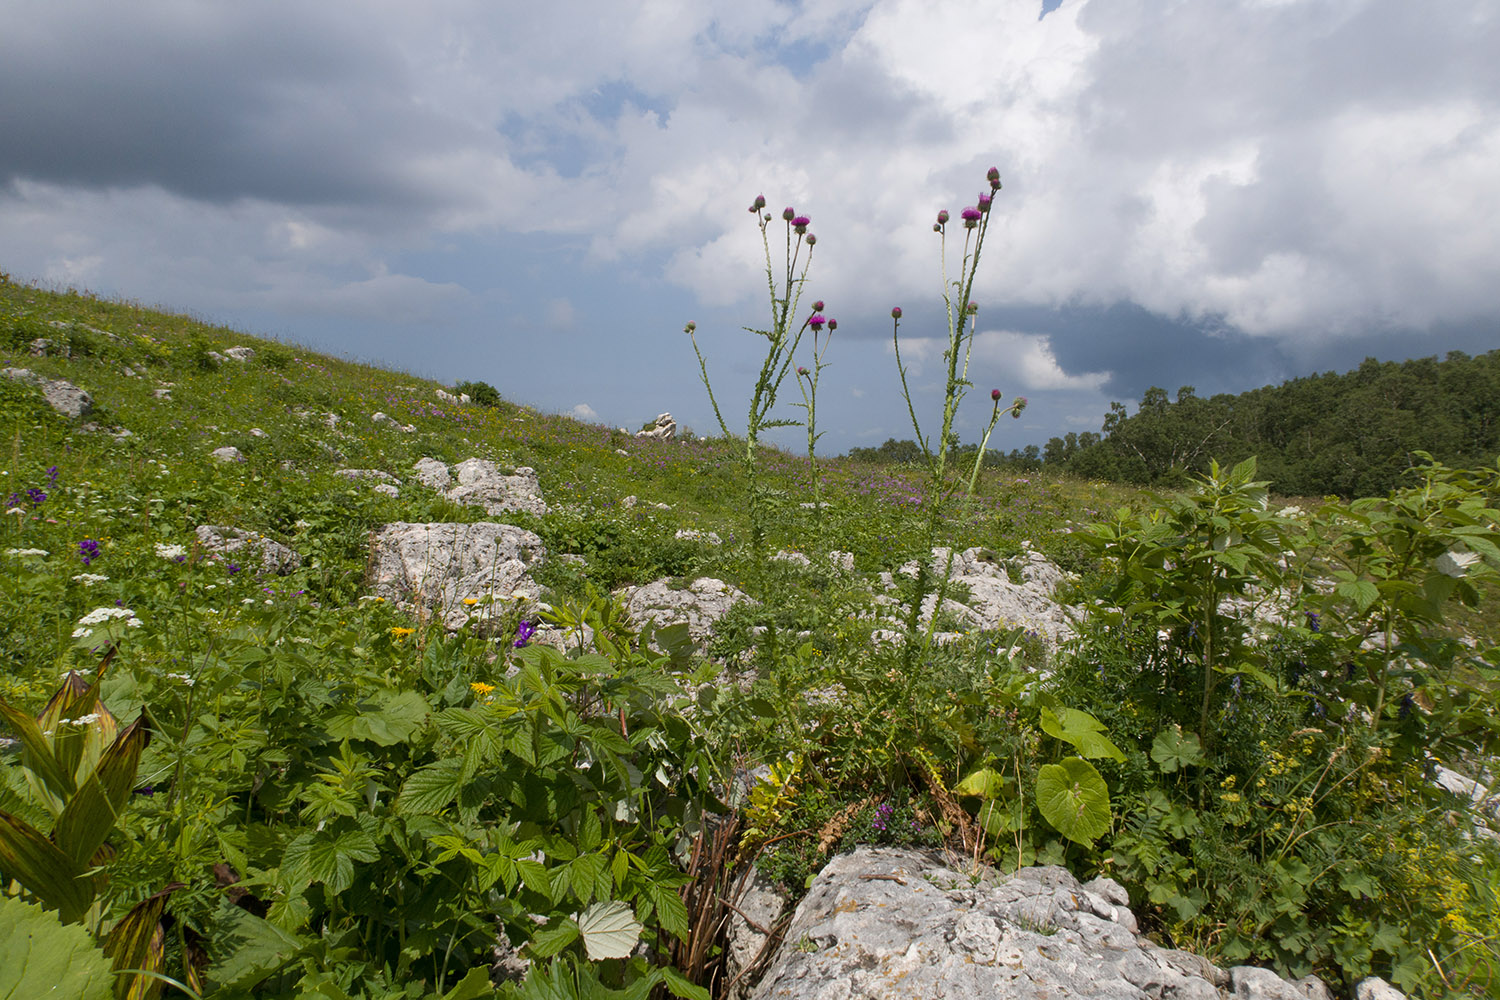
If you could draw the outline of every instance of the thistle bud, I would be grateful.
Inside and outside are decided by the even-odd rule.
[[[902,315],[902,309],[898,306],[891,309],[891,317],[896,320],[900,319]]]
[[[830,333],[836,330],[838,325],[836,319],[830,319],[828,322],[828,328]]]
[[[690,321],[685,324],[684,331],[685,333],[692,334],[696,329],[696,324],[694,321]]]
[[[812,312],[822,312],[825,307],[825,304],[823,300],[817,300],[812,305]]]
[[[977,207],[981,213],[988,213],[991,207],[992,197],[988,194],[979,194]]]
[[[1012,416],[1018,419],[1022,411],[1027,405],[1028,401],[1026,397],[1022,396],[1017,398],[1013,404]]]
[[[816,246],[817,241],[817,237],[813,234],[810,233],[806,235],[805,240],[806,244],[810,247]]]
[[[978,307],[977,303],[971,301],[967,305],[966,310],[969,315],[973,315],[977,313]]]
[[[1000,389],[993,389],[991,393],[991,400],[998,403],[1002,395]]]
[[[757,213],[766,207],[766,200],[763,195],[759,195],[755,198],[750,210],[753,213]]]
[[[789,206],[785,208],[782,214],[784,221],[790,222],[797,216],[794,208]]]
[[[796,373],[800,376],[806,376],[810,373],[806,367],[799,366]]]
[[[946,224],[949,220],[950,216],[948,211],[945,209],[938,212],[937,217],[937,225],[941,226]]]
[[[992,191],[1001,189],[1000,174],[997,167],[991,167],[987,173],[987,179],[990,185]]]

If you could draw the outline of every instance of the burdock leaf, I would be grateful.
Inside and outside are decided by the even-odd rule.
[[[1068,757],[1058,764],[1045,765],[1039,771],[1036,787],[1038,806],[1047,822],[1069,839],[1087,846],[1110,828],[1110,806],[1107,786],[1093,765],[1078,757]]]

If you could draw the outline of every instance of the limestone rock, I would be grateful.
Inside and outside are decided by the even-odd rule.
[[[20,368],[5,368],[0,372],[6,379],[39,386],[47,403],[58,413],[71,419],[81,419],[93,410],[93,400],[87,392],[65,380],[50,380],[28,369]]]
[[[35,338],[28,346],[28,353],[34,357],[39,357],[46,356],[50,354],[61,353],[57,350],[58,346],[56,342],[48,338]]]
[[[958,1000],[974,997],[1008,1000],[1045,996],[1123,1000],[1218,1000],[1223,995],[1203,964],[1196,966],[1138,936],[1119,885],[1103,879],[1082,886],[1064,868],[1027,868],[1007,876],[986,869],[970,874],[967,862],[924,851],[863,847],[830,861],[797,909],[768,972],[751,994],[752,1000],[834,998]],[[1270,991],[1278,986],[1300,1000],[1308,1000],[1306,989],[1259,970],[1236,969],[1237,981]]]
[[[764,964],[771,956],[766,947],[770,933],[787,908],[787,901],[772,881],[752,866],[743,889],[734,901],[735,909],[730,911],[727,929],[724,980],[735,985],[724,994],[726,1000],[741,1000],[751,994],[756,966]]]
[[[244,462],[244,457],[240,451],[234,446],[225,446],[214,450],[211,454],[214,459],[221,462]]]
[[[209,525],[203,525],[196,528],[196,535],[200,544],[206,552],[230,554],[243,551],[258,553],[263,571],[278,575],[286,575],[302,565],[300,555],[281,543],[256,533],[233,527]]]
[[[657,416],[650,429],[638,431],[634,436],[638,438],[646,438],[667,441],[672,440],[676,434],[677,424],[670,413],[662,413]]]
[[[255,349],[245,346],[228,347],[223,354],[229,359],[240,362],[248,362],[255,354]]]
[[[949,579],[968,588],[971,596],[966,605],[944,605],[945,610],[955,614],[967,627],[988,629],[1020,626],[1038,633],[1051,648],[1056,648],[1073,633],[1067,610],[1052,599],[1052,591],[1067,576],[1040,553],[1029,550],[1028,545],[1019,572],[1023,582],[1013,583],[1007,568],[982,548],[971,548],[953,555]],[[934,547],[930,566],[939,573],[948,562],[949,548]],[[923,621],[929,620],[935,606],[935,597],[929,596],[923,608]],[[913,560],[901,568],[901,573],[916,575],[917,565]],[[883,577],[889,589],[893,581]]]
[[[674,589],[668,579],[658,580],[640,587],[626,589],[626,606],[631,617],[639,623],[649,620],[661,626],[684,622],[689,625],[689,634],[695,642],[702,643],[711,635],[714,625],[738,602],[751,599],[743,592],[716,578],[705,577],[694,580],[687,589]]]
[[[416,429],[415,425],[403,425],[393,418],[383,412],[378,411],[371,414],[371,421],[377,424],[390,426],[400,430],[406,433],[414,433]]]
[[[450,629],[460,627],[473,616],[487,617],[491,606],[487,598],[518,596],[534,600],[540,593],[529,572],[544,559],[543,542],[536,534],[510,525],[487,522],[470,524],[397,522],[388,524],[372,534],[368,576],[376,594],[394,602],[433,610]]]
[[[722,540],[716,532],[693,529],[679,529],[674,534],[674,538],[681,540],[689,540],[698,541],[709,545],[718,546],[722,544]]]
[[[1380,977],[1368,977],[1357,984],[1355,988],[1354,1000],[1406,1000],[1405,995]]]
[[[548,508],[542,497],[536,471],[529,467],[519,467],[510,475],[502,473],[493,463],[483,459],[471,458],[455,466],[452,471],[458,483],[446,493],[453,502],[482,507],[492,517],[512,510],[541,516],[548,513]]]
[[[428,457],[424,457],[417,462],[414,467],[419,482],[434,489],[445,490],[451,485],[452,478],[447,465],[435,459]]]
[[[334,475],[353,480],[362,480],[371,479],[390,484],[396,484],[400,482],[395,476],[380,470],[366,469],[343,468],[335,470]]]

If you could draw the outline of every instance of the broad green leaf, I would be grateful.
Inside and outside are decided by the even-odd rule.
[[[658,967],[664,984],[671,993],[683,1000],[711,1000],[711,995],[708,989],[690,982],[671,966],[664,965]]]
[[[485,1000],[495,995],[495,989],[489,978],[489,970],[481,964],[470,969],[464,978],[443,996],[441,1000]]]
[[[589,960],[596,961],[612,958],[624,958],[630,955],[644,928],[636,919],[632,907],[618,900],[593,904],[579,917],[577,923]]]
[[[151,976],[127,975],[133,971],[162,973],[165,940],[161,923],[168,897],[186,884],[178,882],[136,904],[111,930],[104,943],[104,951],[112,960],[114,970],[125,976],[116,987],[120,1000],[144,1000],[160,996],[163,982]]]
[[[462,762],[451,758],[425,766],[411,775],[403,786],[396,801],[396,811],[407,815],[424,813],[435,814],[443,810],[457,797],[464,784]]]
[[[327,723],[327,730],[334,739],[351,739],[368,740],[385,747],[404,743],[425,724],[430,708],[421,695],[413,691],[406,691],[384,699],[384,704],[376,711],[363,711],[351,706],[332,716]]]
[[[114,828],[133,792],[140,756],[151,740],[143,715],[119,734],[100,759],[97,768],[81,781],[57,820],[53,833],[54,842],[81,868],[87,867],[98,849]]]
[[[107,958],[94,944],[91,935],[81,927],[63,925],[56,914],[18,898],[0,896],[0,996],[9,1000],[55,997],[59,1000],[112,1000],[114,976]]]
[[[1151,757],[1159,766],[1163,773],[1172,773],[1203,762],[1201,743],[1198,736],[1191,732],[1183,733],[1177,725],[1159,732],[1153,743]]]
[[[533,935],[527,946],[527,950],[534,959],[542,959],[551,957],[557,954],[578,938],[580,932],[577,923],[570,919],[566,919],[556,926],[544,928]]]
[[[1087,846],[1109,829],[1111,815],[1107,786],[1093,765],[1078,757],[1068,757],[1058,764],[1044,765],[1039,772],[1036,787],[1038,807],[1046,821],[1070,840]]]
[[[1349,579],[1338,583],[1335,588],[1335,593],[1354,602],[1359,612],[1364,613],[1379,598],[1380,592],[1376,585],[1368,581],[1363,580]]]
[[[302,951],[304,943],[301,939],[242,909],[224,903],[214,922],[210,939],[217,959],[207,972],[208,981],[222,987],[238,986],[248,988],[282,969]]]
[[[51,747],[36,720],[26,712],[16,709],[0,699],[0,715],[20,741],[23,749],[22,762],[27,769],[37,775],[50,793],[59,802],[64,802],[76,787],[72,774],[61,766],[52,752]]]
[[[84,875],[85,869],[74,865],[70,858],[46,837],[29,825],[5,812],[0,810],[0,870],[40,898],[49,908],[56,907],[64,923],[72,923],[80,919],[90,907],[96,892],[93,880]]]
[[[380,858],[374,839],[362,829],[341,829],[337,827],[329,827],[322,830],[300,835],[288,845],[283,860],[283,867],[299,872],[309,882],[322,882],[333,892],[344,892],[353,885],[354,862],[373,862]]]
[[[1007,779],[996,771],[989,768],[982,768],[971,773],[956,784],[952,790],[956,796],[976,796],[986,799],[999,798],[1004,792]]]
[[[1040,724],[1044,732],[1074,747],[1081,756],[1092,759],[1109,757],[1121,763],[1127,758],[1104,734],[1104,725],[1087,712],[1071,708],[1064,708],[1058,713],[1045,706],[1041,710]]]

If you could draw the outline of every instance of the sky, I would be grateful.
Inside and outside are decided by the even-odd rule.
[[[235,4],[202,0],[0,0],[0,269],[16,279],[160,305],[252,333],[445,381],[485,380],[513,401],[633,430],[665,410],[701,435],[718,430],[683,324],[692,320],[730,430],[739,432],[763,351],[770,306],[761,234],[747,208],[761,194],[777,217],[771,232],[780,269],[782,206],[809,216],[818,240],[803,293],[840,322],[826,353],[816,406],[823,454],[914,436],[892,354],[891,306],[902,306],[901,348],[924,434],[940,419],[945,273],[934,215],[973,205],[992,165],[1003,175],[973,293],[980,307],[960,436],[974,442],[989,418],[991,388],[1031,402],[990,441],[1005,450],[1073,431],[1097,431],[1112,399],[1133,405],[1150,385],[1228,393],[1361,363],[1500,348],[1500,4],[1488,0],[820,0],[583,0],[546,4],[464,0],[266,0]],[[788,380],[777,415],[797,420],[802,397]],[[963,232],[950,223],[946,264],[954,278]]]

